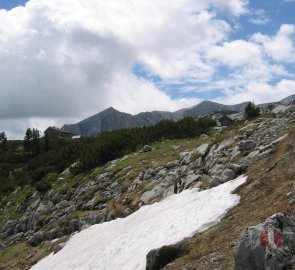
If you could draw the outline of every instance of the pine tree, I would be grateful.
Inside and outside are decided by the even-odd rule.
[[[32,131],[29,127],[26,131],[24,139],[24,145],[25,151],[29,152],[33,149],[32,148],[33,132]]]
[[[33,127],[32,136],[32,151],[34,155],[36,155],[40,154],[41,150],[40,152],[40,143],[39,141],[40,137],[40,133],[38,129],[34,129]]]
[[[45,151],[49,151],[50,149],[50,139],[48,133],[45,133],[44,140],[44,149]]]
[[[5,133],[6,132],[0,132],[0,146],[2,151],[6,151],[8,150],[7,137]]]
[[[258,107],[257,108],[253,102],[249,102],[245,109],[245,114],[247,119],[251,119],[256,117],[260,115],[260,109]]]

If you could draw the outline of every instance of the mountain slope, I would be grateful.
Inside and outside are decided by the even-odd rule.
[[[188,116],[196,117],[217,111],[233,111],[240,112],[244,111],[245,108],[249,102],[244,102],[239,104],[233,105],[225,105],[217,103],[210,101],[204,101],[193,107],[183,111],[182,112],[183,117]]]
[[[129,216],[145,205],[160,201],[170,196],[175,198],[174,180],[181,174],[181,184],[179,191],[196,187],[206,191],[215,185],[228,181],[245,172],[249,177],[247,183],[238,190],[241,197],[240,204],[228,212],[220,223],[197,235],[180,243],[180,257],[164,268],[168,270],[193,269],[197,266],[200,270],[223,269],[232,269],[235,243],[241,231],[247,227],[255,224],[277,212],[294,211],[295,204],[289,205],[286,194],[295,191],[292,182],[294,178],[294,141],[295,131],[294,120],[295,114],[286,113],[279,118],[272,118],[268,113],[256,119],[240,123],[221,130],[214,129],[206,137],[189,139],[160,141],[151,145],[153,151],[145,152],[140,149],[121,159],[116,160],[83,174],[72,175],[68,169],[51,179],[52,189],[45,193],[30,191],[28,187],[19,188],[15,191],[0,199],[0,269],[15,270],[22,269],[27,270],[34,264],[57,248],[59,250],[67,240],[69,235],[95,224],[108,222],[114,219]],[[102,251],[98,243],[94,248],[90,247],[88,251],[95,252]],[[87,240],[80,238],[81,242],[74,247],[78,248]],[[218,203],[222,204],[227,195],[223,194]],[[133,242],[129,238],[125,238],[129,248]],[[110,235],[110,242],[116,242],[117,237]],[[188,228],[185,226],[179,226],[177,232]],[[175,229],[173,220],[168,231]],[[112,261],[120,257],[113,254]],[[131,252],[133,259],[137,253]],[[136,241],[141,241],[141,234]],[[97,232],[93,238],[99,237]],[[116,247],[122,246],[120,241]],[[91,238],[87,243],[93,242]],[[142,244],[139,248],[146,247]],[[188,206],[182,203],[182,207]],[[205,217],[201,214],[200,219]]]
[[[295,100],[295,94],[291,95],[281,100],[280,102],[289,102],[293,100]]]
[[[63,128],[68,131],[76,134],[80,134],[83,136],[93,136],[101,132],[106,131],[111,131],[125,128],[136,127],[137,125],[136,119],[130,114],[120,112],[116,110],[112,107],[111,107],[97,114],[79,122],[77,124],[65,125],[64,124]]]
[[[151,112],[143,112],[138,114],[134,116],[139,127],[140,126],[144,126],[153,125],[163,120],[177,120],[177,117],[175,117],[174,113],[162,111],[155,111]]]

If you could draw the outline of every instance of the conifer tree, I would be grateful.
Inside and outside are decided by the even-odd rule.
[[[24,139],[24,147],[25,151],[29,152],[33,149],[32,148],[33,132],[32,131],[29,127],[26,131]]]
[[[251,119],[256,117],[260,115],[260,109],[258,107],[257,108],[253,102],[249,102],[245,109],[245,114],[247,119]]]
[[[0,146],[2,151],[6,151],[8,150],[7,137],[5,133],[6,132],[0,132]]]
[[[50,149],[50,139],[48,133],[45,133],[44,140],[44,149],[45,151],[49,151]]]
[[[40,133],[38,129],[33,128],[32,135],[32,151],[34,155],[36,155],[40,154],[41,150],[40,152],[40,143],[39,141],[40,137]]]

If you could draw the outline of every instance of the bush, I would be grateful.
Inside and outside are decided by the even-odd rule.
[[[49,183],[45,181],[41,181],[37,183],[36,182],[35,188],[36,186],[36,190],[42,193],[44,193],[51,189],[52,187],[51,183]]]

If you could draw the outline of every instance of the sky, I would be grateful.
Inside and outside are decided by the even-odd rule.
[[[5,131],[9,139],[23,138],[27,127],[37,128],[43,131],[49,126],[61,126],[79,121],[112,106],[121,111],[134,114],[144,111],[161,110],[173,111],[194,105],[206,99],[226,104],[233,104],[245,101],[253,101],[258,104],[278,100],[295,93],[294,63],[295,59],[295,18],[292,12],[295,8],[295,0],[227,0],[119,0],[87,0],[32,0],[28,1],[14,0],[0,0],[0,131]]]

